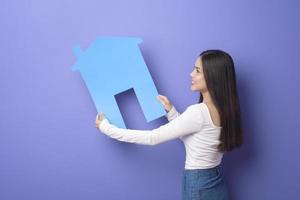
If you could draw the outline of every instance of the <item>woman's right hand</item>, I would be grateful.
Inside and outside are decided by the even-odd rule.
[[[159,100],[160,102],[163,106],[166,111],[169,112],[171,109],[173,105],[171,103],[166,96],[160,95],[158,95],[157,98],[158,102]]]

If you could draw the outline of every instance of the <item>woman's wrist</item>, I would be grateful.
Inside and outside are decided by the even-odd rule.
[[[172,104],[168,110],[166,111],[169,112],[172,110],[173,106]]]

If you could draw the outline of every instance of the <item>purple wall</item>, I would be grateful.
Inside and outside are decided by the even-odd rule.
[[[220,48],[230,53],[235,60],[242,114],[245,131],[245,144],[239,149],[225,155],[224,160],[225,173],[232,200],[300,199],[297,182],[300,177],[300,162],[296,152],[300,151],[299,143],[300,135],[299,111],[300,91],[298,86],[299,78],[300,35],[299,20],[300,2],[295,0],[265,1],[255,0],[244,2],[238,0],[230,1],[205,1],[195,0],[191,1],[157,0],[142,1],[138,0],[126,1],[79,1],[63,0],[39,1],[35,0],[27,1],[2,0],[0,8],[0,56],[0,200],[28,199],[33,200],[99,199],[164,200],[168,199],[179,200],[181,193],[181,182],[185,157],[183,144],[178,140],[151,147],[118,142],[111,139],[95,129],[94,122],[96,111],[80,74],[71,72],[71,67],[76,59],[72,52],[73,44],[80,44],[84,49],[98,36],[141,36],[144,40],[141,49],[155,83],[160,93],[168,96],[180,112],[184,111],[187,106],[198,101],[198,95],[190,90],[190,73],[197,55],[203,50],[211,48]],[[116,96],[128,127],[135,129],[150,129],[155,128],[167,122],[164,117],[147,124],[132,90]]]

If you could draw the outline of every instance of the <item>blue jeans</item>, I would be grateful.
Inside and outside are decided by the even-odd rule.
[[[184,171],[182,187],[182,200],[229,200],[227,188],[224,180],[222,166],[220,165],[213,168],[207,169],[195,169],[191,170],[185,169]]]

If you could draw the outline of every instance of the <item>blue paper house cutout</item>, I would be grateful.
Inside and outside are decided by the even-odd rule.
[[[142,38],[130,37],[99,37],[83,52],[79,46],[74,47],[73,51],[77,58],[77,62],[73,65],[72,70],[74,71],[79,70],[92,98],[98,112],[104,112],[107,118],[114,124],[121,128],[126,128],[126,127],[116,101],[114,95],[133,88],[144,113],[147,123],[166,114],[166,112],[156,98],[158,94],[154,83],[138,46],[138,44],[142,42]]]

